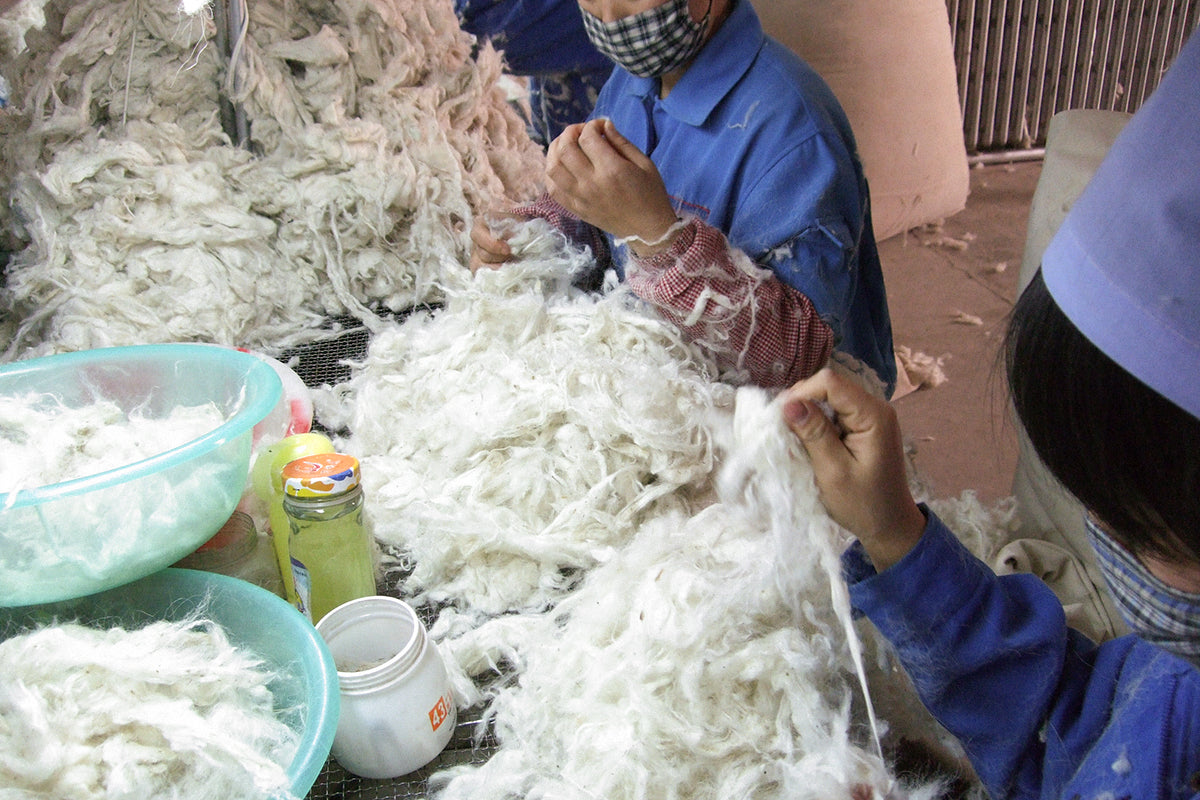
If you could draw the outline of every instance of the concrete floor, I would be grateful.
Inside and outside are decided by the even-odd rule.
[[[1030,204],[1041,168],[1041,161],[975,167],[971,172],[971,190],[965,209],[935,228],[917,229],[879,243],[896,343],[937,362],[946,380],[937,386],[926,386],[893,400],[918,473],[926,482],[934,499],[957,497],[965,490],[973,490],[986,505],[1009,495],[1016,457],[1015,431],[1007,410],[1003,366],[997,359],[1009,311],[1015,299]]]

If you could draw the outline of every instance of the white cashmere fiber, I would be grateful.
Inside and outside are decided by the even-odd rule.
[[[241,148],[224,133],[219,112],[226,73],[211,11],[188,15],[177,0],[24,0],[44,13],[0,17],[0,62],[13,90],[0,121],[0,220],[11,256],[0,297],[0,347],[4,360],[111,345],[200,340],[249,347],[269,354],[331,334],[321,327],[329,316],[351,315],[373,325],[377,308],[398,310],[437,296],[446,273],[463,269],[473,215],[509,197],[526,201],[536,193],[544,158],[500,88],[502,58],[489,44],[473,55],[472,38],[460,28],[450,0],[346,0],[332,4],[261,0],[246,4],[250,22],[239,49],[239,87],[231,98],[246,115],[251,141]]]
[[[0,442],[6,454],[0,462],[0,507],[10,500],[15,492],[84,477],[129,465],[180,446],[214,430],[225,421],[224,413],[214,404],[175,407],[162,417],[148,417],[136,412],[128,413],[112,401],[101,399],[73,407],[64,405],[53,395],[27,393],[22,395],[0,397]]]
[[[714,382],[711,362],[620,286],[596,297],[573,290],[571,280],[588,261],[536,223],[512,230],[520,262],[481,272],[448,291],[445,307],[381,329],[349,381],[314,396],[320,419],[347,432],[338,445],[362,459],[368,522],[394,558],[405,597],[442,608],[430,633],[446,656],[461,707],[482,703],[501,745],[486,764],[444,770],[432,778],[438,800],[545,798],[628,800],[747,798],[935,797],[938,784],[901,787],[884,757],[894,719],[933,728],[931,721],[908,712],[916,704],[910,687],[896,680],[884,646],[872,637],[859,643],[837,565],[846,538],[821,507],[807,459],[767,392]],[[870,686],[879,677],[890,693],[887,717],[874,718]]]
[[[545,608],[570,588],[584,572],[621,550],[644,520],[690,503],[689,491],[706,484],[713,465],[713,447],[705,422],[711,408],[730,401],[732,389],[709,380],[711,367],[685,344],[674,327],[646,311],[620,288],[599,297],[570,289],[570,277],[586,258],[532,225],[519,244],[527,260],[498,271],[487,270],[448,294],[445,308],[389,326],[375,334],[367,357],[348,382],[313,396],[319,417],[326,425],[351,431],[343,446],[361,459],[368,521],[375,537],[414,569],[404,588],[409,594],[486,614]]]
[[[546,613],[498,617],[474,629],[455,626],[456,616],[437,628],[446,651],[468,671],[515,670],[515,677],[492,688],[491,720],[502,745],[485,765],[447,770],[433,778],[438,800],[532,798],[605,798],[609,800],[693,800],[727,798],[879,798],[904,796],[878,750],[863,700],[845,621],[831,599],[831,566],[823,553],[839,546],[841,535],[819,507],[807,462],[785,439],[778,410],[758,389],[741,389],[735,413],[716,437],[729,448],[719,500],[697,512],[660,515],[640,526],[631,540],[590,572],[580,586]],[[935,797],[937,785],[914,787],[912,797]],[[784,508],[766,495],[786,492],[793,498]]]
[[[232,646],[217,624],[196,619],[177,623],[156,622],[139,629],[114,628],[103,630],[72,623],[54,623],[0,642],[0,796],[17,800],[140,800],[153,797],[180,800],[226,800],[291,796],[286,769],[296,752],[298,734],[277,718],[269,685],[272,675],[252,654]]]

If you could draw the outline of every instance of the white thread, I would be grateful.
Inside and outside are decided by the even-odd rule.
[[[616,244],[628,244],[636,242],[648,247],[655,247],[667,242],[671,239],[688,224],[686,220],[677,219],[675,223],[668,227],[662,235],[653,241],[648,241],[636,235],[632,235],[615,239]]]

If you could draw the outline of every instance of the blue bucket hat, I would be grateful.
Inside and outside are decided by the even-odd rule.
[[[1132,375],[1194,416],[1200,418],[1200,36],[1190,37],[1156,90],[1129,121],[1048,246],[1042,261],[1043,279],[1059,307],[1089,340]]]

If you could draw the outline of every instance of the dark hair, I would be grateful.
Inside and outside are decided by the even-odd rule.
[[[1072,324],[1052,298],[1039,271],[1019,298],[1011,316],[1004,351],[1009,387],[1015,411],[1039,457],[1064,487],[1109,528],[1116,539],[1130,551],[1173,561],[1200,561],[1200,421],[1138,380],[1103,353]]]

